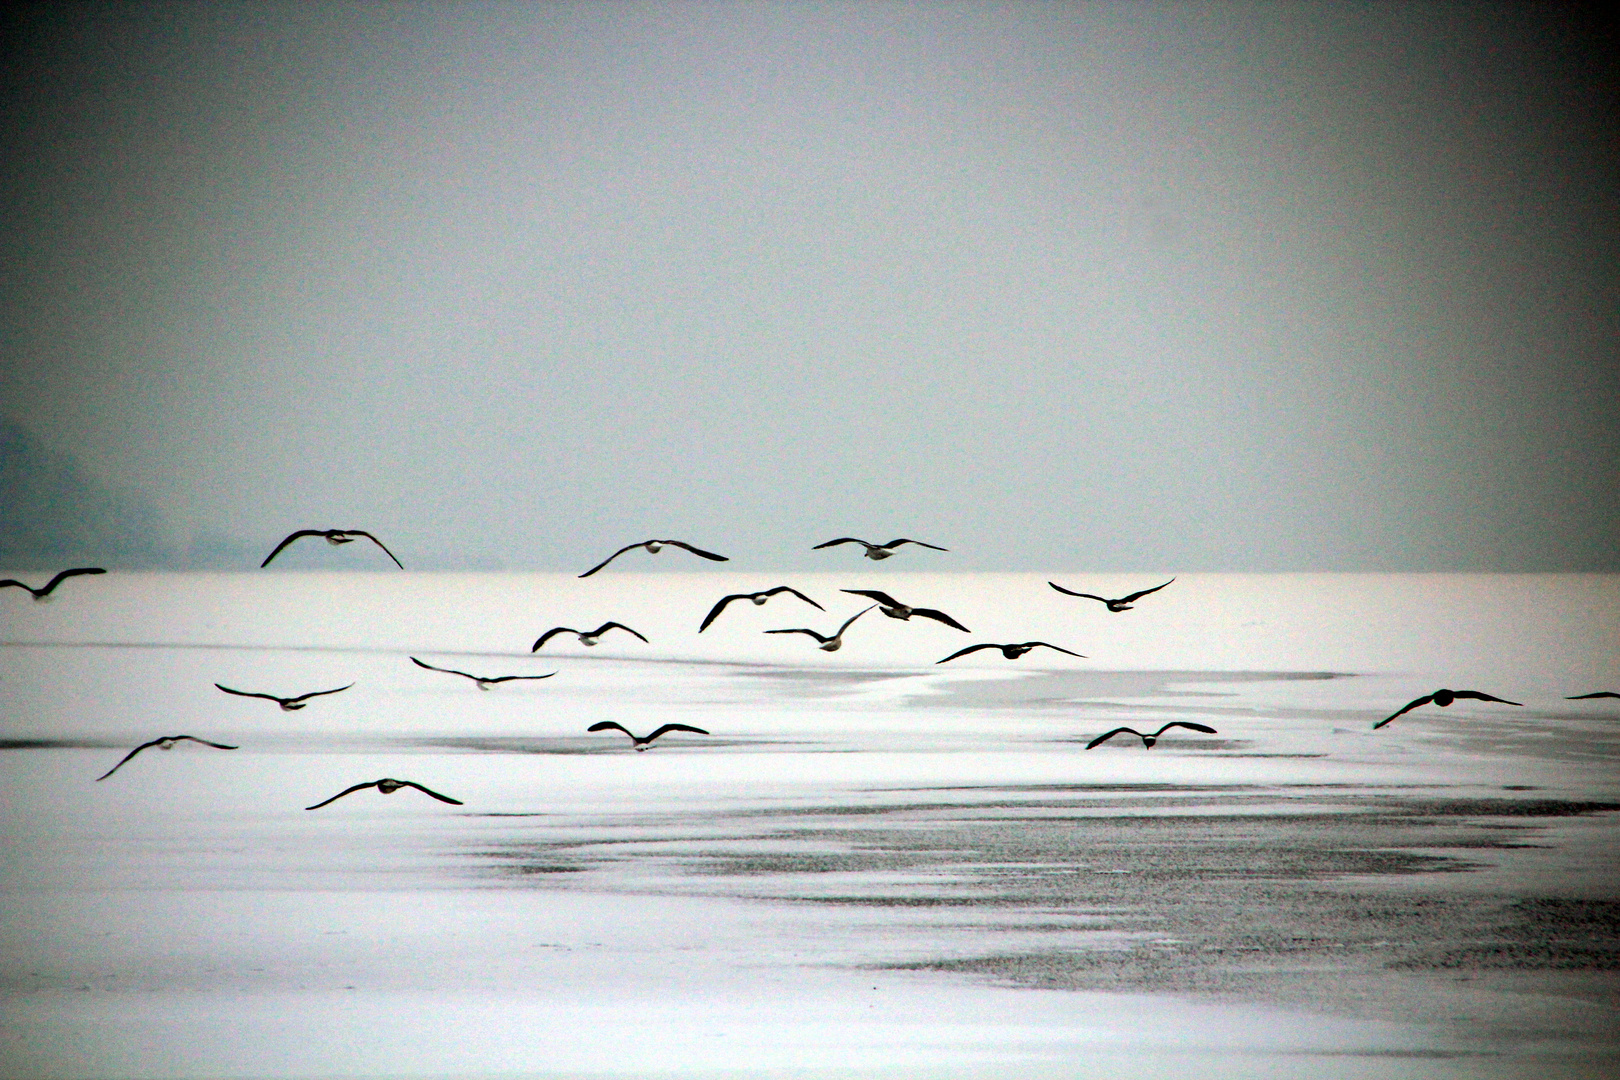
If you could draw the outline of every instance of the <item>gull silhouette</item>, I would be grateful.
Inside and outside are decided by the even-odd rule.
[[[337,693],[352,687],[353,683],[335,689],[311,692],[293,697],[280,697],[272,694],[240,691],[215,683],[216,687],[222,691],[233,695],[265,699],[277,702],[283,711],[295,711],[305,708],[310,698]]]
[[[531,652],[537,651],[550,639],[560,634],[575,634],[581,644],[590,647],[595,646],[603,634],[612,629],[621,629],[647,643],[648,639],[635,630],[617,622],[609,621],[592,631],[585,632],[561,626],[552,628],[537,639],[531,648]]]
[[[998,649],[1006,659],[1017,660],[1036,647],[1046,647],[1075,657],[1086,658],[1083,654],[1079,654],[1063,648],[1040,641],[1033,641],[1016,644],[1004,644],[984,643],[964,648],[936,662],[936,664],[944,663],[970,653],[986,649]]]
[[[747,594],[731,594],[724,597],[715,605],[701,623],[699,633],[707,629],[730,603],[737,600],[750,600],[756,605],[764,605],[768,598],[784,592],[789,593],[820,610],[825,610],[822,606],[801,592],[784,585],[758,592]]]
[[[283,539],[261,564],[261,568],[265,567],[284,549],[298,539],[309,536],[321,537],[334,546],[350,543],[359,538],[365,538],[376,544],[400,569],[404,569],[402,564],[384,544],[369,532],[362,530],[348,530],[336,529],[324,530],[302,529],[294,532]]]
[[[694,726],[677,723],[668,723],[661,726],[645,737],[636,736],[620,724],[613,721],[604,721],[590,725],[587,731],[619,730],[630,737],[637,752],[644,752],[653,741],[670,731],[685,731],[708,735],[708,731]]]
[[[1090,750],[1116,735],[1126,733],[1137,736],[1143,740],[1145,748],[1151,749],[1162,734],[1170,728],[1181,727],[1205,733],[1214,734],[1218,733],[1214,728],[1193,722],[1175,721],[1167,723],[1153,733],[1141,733],[1130,727],[1122,727],[1114,729],[1092,740],[1084,749]]]
[[[807,628],[778,629],[763,631],[768,634],[804,634],[815,638],[819,643],[819,647],[822,651],[833,652],[841,648],[843,634],[853,622],[877,605],[872,605],[855,614],[843,623],[835,634],[829,637]]]
[[[1518,706],[1523,703],[1513,702],[1478,691],[1439,689],[1433,693],[1413,700],[1395,713],[1374,725],[1373,731],[1381,728],[1400,716],[1414,709],[1430,703],[1440,707],[1449,707],[1456,699],[1471,699],[1503,703]]]
[[[221,744],[187,735],[178,735],[157,738],[137,746],[106,773],[96,779],[98,781],[107,779],[124,764],[146,749],[154,747],[167,751],[173,748],[178,742],[186,740],[200,743],[212,747],[227,750],[235,750],[237,746]]]
[[[455,805],[465,805],[460,801],[441,794],[413,781],[384,778],[372,782],[356,784],[321,802],[305,808],[307,810],[315,810],[354,792],[369,788],[376,788],[380,794],[390,794],[405,787],[414,788],[440,801]]]
[[[913,615],[934,620],[967,633],[967,628],[948,615],[935,609],[914,608],[900,603],[884,592],[877,590],[842,589],[841,591],[877,601],[882,613],[888,617],[904,621],[909,620]]]
[[[493,677],[482,677],[454,669],[440,668],[422,661],[413,656],[408,658],[418,666],[428,670],[457,675],[472,680],[480,690],[487,691],[494,685],[514,680],[535,680],[549,678],[556,674],[555,672],[542,675],[512,675]]]
[[[877,545],[853,537],[843,537],[813,546],[812,551],[849,543],[863,544],[865,557],[876,561],[885,559],[895,554],[895,549],[902,545],[912,544],[940,551],[949,551],[947,549],[919,541],[903,538],[894,539],[885,544]]]
[[[605,567],[620,555],[636,548],[643,548],[651,554],[657,554],[664,545],[678,547],[702,558],[713,561],[729,561],[728,557],[705,551],[682,541],[674,540],[650,540],[628,545],[620,549],[603,561],[580,575],[580,578],[589,577]]]
[[[1104,603],[1108,610],[1115,613],[1131,610],[1135,601],[1165,587],[1176,579],[1172,579],[1158,586],[1132,593],[1122,598],[1111,599],[1093,594],[1078,592],[1064,588],[1050,581],[1048,583],[1051,588],[1066,595],[1092,599]]]
[[[1605,698],[1620,698],[1620,694],[1612,691],[1600,691],[1567,697],[1566,700],[1575,700]]]
[[[9,578],[0,580],[0,588],[14,586],[28,591],[36,602],[49,602],[51,595],[60,583],[67,578],[84,575],[97,575],[106,573],[105,569],[96,567],[83,567],[60,571],[45,585],[37,589],[18,580]]]

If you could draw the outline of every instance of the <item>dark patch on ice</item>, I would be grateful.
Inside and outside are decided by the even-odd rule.
[[[1483,930],[1474,941],[1437,950],[1423,952],[1392,962],[1391,967],[1407,970],[1450,970],[1464,968],[1534,970],[1620,971],[1620,900],[1542,897],[1519,900],[1505,909],[1501,923]]]

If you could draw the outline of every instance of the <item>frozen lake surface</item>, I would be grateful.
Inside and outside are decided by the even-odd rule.
[[[1620,687],[1620,577],[1609,575],[1187,575],[1119,615],[1045,584],[1118,595],[1159,582],[1150,575],[629,573],[595,575],[350,573],[116,574],[67,582],[48,605],[0,594],[0,803],[5,839],[0,890],[0,1075],[22,1077],[652,1076],[915,1077],[1613,1077],[1620,1070],[1620,700],[1566,698]],[[866,613],[834,654],[773,628],[832,630],[866,603],[839,588],[872,588],[954,615],[974,632]],[[701,636],[697,624],[721,596],[787,583],[820,602],[735,603]],[[363,790],[313,812],[303,807],[380,776],[414,780],[464,803]],[[1149,731],[1172,719],[1206,724],[1216,735],[1173,728],[1152,751],[1122,737],[1086,751],[1089,739],[1121,724]],[[1478,689],[1524,705],[1464,701],[1376,722],[1437,687]],[[529,648],[552,625],[589,629],[610,618],[640,630],[585,649],[570,637]],[[643,733],[670,721],[698,726],[636,754],[623,734],[585,732],[600,719]],[[284,695],[355,684],[295,711],[218,692],[214,684]],[[966,644],[1036,640],[1086,654],[985,652],[935,664]],[[97,783],[136,744],[179,733],[241,747],[147,750]],[[557,674],[491,688],[413,666],[408,657],[483,675]]]

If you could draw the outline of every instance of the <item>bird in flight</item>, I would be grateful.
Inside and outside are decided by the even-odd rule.
[[[644,752],[653,741],[670,731],[685,731],[708,735],[708,731],[694,726],[677,723],[668,723],[661,726],[645,737],[638,737],[615,721],[603,721],[591,725],[587,730],[591,732],[606,730],[617,730],[629,736],[633,740],[634,749],[638,752]]]
[[[1134,602],[1143,597],[1164,588],[1176,579],[1172,579],[1158,586],[1132,593],[1122,598],[1112,599],[1088,593],[1078,592],[1064,588],[1050,581],[1048,583],[1051,588],[1066,595],[1092,599],[1104,603],[1109,611],[1117,613],[1132,609]]]
[[[215,683],[216,687],[226,693],[238,696],[260,698],[277,702],[283,711],[296,711],[306,707],[310,698],[337,693],[352,687],[353,683],[335,689],[311,692],[293,697],[280,697],[271,694],[254,692],[246,692],[234,689]]]
[[[1170,728],[1181,727],[1205,733],[1214,734],[1218,733],[1214,728],[1197,723],[1182,721],[1174,721],[1165,724],[1153,733],[1141,733],[1130,727],[1122,727],[1114,729],[1092,740],[1084,749],[1090,750],[1117,735],[1124,733],[1137,736],[1143,740],[1145,748],[1151,749],[1162,734]]]
[[[665,546],[678,547],[702,558],[713,561],[729,561],[728,557],[703,550],[678,540],[650,540],[644,542],[627,545],[579,576],[581,578],[589,577],[605,567],[620,555],[636,548],[643,548],[651,554],[656,554]]]
[[[813,546],[812,551],[849,543],[863,544],[865,557],[876,561],[888,558],[895,553],[895,549],[902,545],[913,544],[934,550],[943,551],[950,550],[920,541],[903,538],[894,539],[885,544],[877,545],[856,538],[844,537]]]
[[[756,605],[764,605],[768,598],[784,592],[790,593],[819,610],[825,610],[822,606],[801,592],[784,585],[758,592],[747,594],[731,594],[724,597],[715,605],[701,623],[699,633],[707,629],[730,603],[737,600],[750,600]]]
[[[1414,709],[1430,703],[1440,707],[1449,707],[1456,699],[1471,699],[1504,703],[1519,706],[1523,703],[1513,702],[1478,691],[1439,689],[1433,693],[1413,700],[1395,713],[1374,725],[1374,730],[1381,728],[1400,716]]]
[[[441,794],[413,781],[383,778],[372,782],[356,784],[321,802],[305,808],[307,810],[317,809],[354,792],[368,788],[376,788],[380,794],[390,794],[405,787],[414,788],[440,801],[455,805],[465,805],[460,801]]]
[[[422,661],[412,655],[411,661],[420,667],[428,670],[457,675],[470,679],[476,684],[479,690],[487,691],[494,685],[510,681],[521,680],[535,680],[549,678],[556,674],[555,672],[541,675],[512,675],[493,677],[482,677],[454,669],[448,669],[435,666]]]
[[[224,750],[235,750],[237,746],[221,744],[187,735],[177,735],[175,736],[161,737],[144,743],[132,750],[109,771],[96,779],[97,781],[104,780],[109,777],[123,765],[145,749],[156,747],[166,751],[171,749],[180,741],[187,740]]]
[[[909,619],[914,615],[934,620],[968,633],[967,628],[948,615],[935,609],[914,608],[902,604],[884,592],[877,590],[842,589],[843,592],[862,596],[877,602],[882,613],[886,616],[904,621]]]
[[[84,567],[65,570],[58,573],[44,586],[37,589],[18,580],[9,578],[0,580],[0,588],[14,586],[28,591],[36,602],[48,602],[53,592],[62,581],[71,577],[85,575],[97,575],[106,573],[105,569],[96,567]]]
[[[373,541],[403,571],[403,566],[388,548],[371,533],[361,530],[344,530],[338,529],[324,530],[303,529],[294,532],[283,539],[261,564],[261,568],[265,567],[284,549],[298,539],[309,536],[323,537],[334,546],[350,543],[359,538],[363,538]]]
[[[819,647],[822,651],[833,652],[841,648],[843,634],[853,622],[877,605],[872,605],[855,614],[843,623],[835,634],[829,637],[807,628],[779,629],[763,631],[768,634],[804,634],[815,638],[819,643]]]
[[[614,628],[624,630],[648,644],[648,639],[635,630],[617,622],[609,621],[592,631],[585,632],[565,627],[554,627],[537,639],[531,648],[531,652],[537,651],[554,636],[561,634],[575,634],[581,644],[588,647],[597,645],[602,635]]]
[[[985,649],[999,649],[1006,659],[1016,660],[1037,647],[1046,647],[1079,658],[1087,658],[1083,655],[1045,642],[1033,641],[1024,643],[1008,644],[982,643],[962,649],[936,662],[936,664],[944,663],[970,653]]]
[[[1566,700],[1575,700],[1605,698],[1620,698],[1620,694],[1612,691],[1600,691],[1567,697]]]

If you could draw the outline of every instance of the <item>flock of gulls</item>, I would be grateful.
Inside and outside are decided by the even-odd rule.
[[[918,616],[969,634],[968,627],[941,610],[906,605],[880,590],[842,589],[873,603],[850,616],[830,636],[806,627],[765,630],[766,634],[800,634],[813,638],[822,651],[833,652],[842,647],[844,635],[857,620],[875,609],[890,618],[906,621]],[[306,537],[320,537],[335,546],[363,539],[371,541],[401,569],[403,565],[377,536],[359,529],[300,529],[286,536],[259,565],[266,568],[285,548]],[[1377,731],[1410,711],[1431,705],[1442,708],[1464,699],[1518,706],[1523,704],[1480,691],[1441,688],[1415,699],[1372,726]],[[825,607],[795,588],[783,585],[755,592],[722,596],[698,625],[698,634],[707,630],[735,601],[749,601],[758,606],[784,593],[824,613]],[[934,661],[943,664],[983,650],[997,650],[1006,660],[1017,660],[1039,647],[1083,659],[1084,655],[1042,640],[1013,643],[975,643]],[[373,789],[384,795],[409,787],[447,804],[464,805],[459,801],[414,781],[385,778],[353,785],[305,809],[316,810],[358,791]],[[1121,735],[1140,739],[1144,749],[1151,749],[1168,730],[1179,728],[1206,734],[1219,734],[1213,727],[1188,721],[1172,721],[1149,733],[1122,726],[1099,735],[1085,745],[1089,751]],[[648,643],[646,636],[621,622],[607,621],[590,631],[558,626],[543,633],[529,650],[536,653],[556,637],[571,635],[583,646],[594,646],[610,631],[619,630]],[[649,540],[625,546],[578,576],[591,577],[625,554],[638,548],[655,555],[664,547],[678,548],[708,561],[725,562],[729,558],[678,540]],[[590,724],[587,732],[618,731],[629,737],[635,752],[646,751],[654,741],[671,732],[710,733],[692,725],[669,722],[640,737],[613,720]],[[941,552],[949,549],[903,537],[879,545],[851,537],[842,537],[814,546],[818,550],[849,544],[861,545],[866,559],[887,560],[906,544]],[[273,701],[284,711],[302,710],[315,698],[344,692],[355,684],[289,696],[242,690],[214,683],[225,694]],[[105,574],[102,567],[64,569],[38,588],[16,579],[0,579],[0,588],[15,587],[28,591],[36,602],[50,602],[61,583],[73,577]],[[146,749],[168,750],[185,741],[222,750],[239,748],[186,734],[155,738],[135,747],[97,780],[105,780]],[[1131,611],[1136,602],[1169,586],[1174,579],[1115,599],[1047,583],[1060,594],[1101,602],[1111,614]],[[469,679],[483,692],[506,682],[548,679],[557,674],[487,676],[436,666],[411,655],[410,660],[419,668]],[[1566,700],[1620,698],[1613,690],[1570,695]]]

